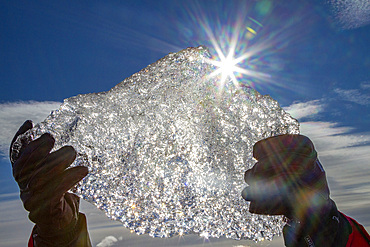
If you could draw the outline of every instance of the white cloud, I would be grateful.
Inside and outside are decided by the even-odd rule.
[[[369,90],[370,88],[370,81],[365,81],[360,84],[361,89],[365,90]]]
[[[370,1],[366,0],[330,0],[329,2],[335,15],[337,21],[343,29],[352,29],[364,26],[370,23]]]
[[[369,133],[351,134],[347,134],[354,129],[350,127],[339,127],[336,123],[324,122],[315,122],[312,121],[308,122],[301,122],[301,133],[309,135],[311,139],[317,140],[320,151],[323,152],[343,149],[345,148],[363,145],[370,142],[370,137]]]
[[[28,102],[18,102],[6,103],[0,104],[0,157],[7,157],[10,143],[15,133],[25,120],[31,119],[35,123],[43,121],[50,113],[53,110],[58,109],[61,104],[60,102],[42,102],[30,101]]]
[[[292,115],[292,117],[299,119],[307,117],[313,117],[323,110],[325,106],[320,100],[311,100],[313,101],[303,102],[297,102],[287,107],[284,107],[284,110],[288,112]]]
[[[332,153],[341,150],[341,152],[337,155],[343,155],[343,149],[350,148],[351,152],[355,149],[370,143],[370,133],[363,133],[349,134],[354,130],[352,127],[344,126],[338,126],[338,124],[333,122],[311,121],[300,121],[300,127],[301,133],[308,136],[317,142],[315,146],[324,154],[327,152]],[[299,120],[308,116],[314,115],[324,111],[325,106],[318,100],[314,100],[312,101],[295,103],[283,109]]]
[[[97,244],[97,247],[107,247],[111,246],[118,241],[117,238],[116,238],[113,236],[108,236],[104,238],[101,242]]]
[[[370,103],[370,96],[369,94],[365,94],[361,92],[357,89],[352,89],[346,90],[337,88],[333,90],[336,93],[344,100],[358,104],[363,105],[369,105]]]

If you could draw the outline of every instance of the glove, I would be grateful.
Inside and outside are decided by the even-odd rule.
[[[254,145],[253,152],[253,157],[259,161],[253,167],[245,172],[245,181],[250,185],[242,191],[242,195],[245,200],[251,201],[249,211],[253,213],[273,215],[284,215],[289,218],[299,220],[305,217],[304,214],[310,208],[314,210],[324,206],[329,202],[329,191],[324,171],[317,158],[317,154],[312,143],[307,137],[300,135],[282,135],[265,139],[258,142]]]
[[[32,121],[26,121],[20,128],[13,139],[11,144],[10,153],[13,175],[20,188],[20,196],[25,209],[29,212],[29,219],[36,224],[33,236],[34,241],[51,245],[52,246],[67,246],[76,239],[76,234],[79,230],[81,218],[78,210],[79,206],[79,199],[76,195],[66,192],[88,174],[88,168],[80,166],[67,169],[76,157],[76,153],[73,147],[69,146],[65,146],[54,152],[50,152],[54,145],[55,139],[49,134],[44,134],[39,138],[27,144],[23,144],[18,154],[12,149],[13,144],[17,137],[32,128]]]
[[[250,201],[249,211],[252,213],[268,215],[285,215],[290,220],[284,230],[285,242],[287,246],[315,246],[313,245],[307,245],[310,241],[318,246],[331,246],[316,244],[325,240],[314,233],[318,231],[325,232],[319,227],[330,227],[329,231],[325,233],[332,232],[334,237],[338,227],[338,212],[334,203],[329,197],[329,190],[324,170],[317,158],[317,153],[310,139],[301,135],[292,135],[288,134],[268,138],[260,141],[255,144],[253,150],[253,156],[258,162],[250,169],[245,172],[245,181],[250,185],[242,191],[242,196],[245,200]],[[326,243],[330,242],[328,235]],[[308,236],[308,240],[304,238]]]

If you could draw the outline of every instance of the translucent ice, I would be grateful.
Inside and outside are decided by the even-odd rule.
[[[105,212],[109,218],[121,221],[123,225],[140,234],[147,233],[154,237],[167,237],[192,233],[197,233],[205,237],[217,237],[224,236],[235,239],[251,239],[255,240],[270,239],[281,232],[283,224],[283,218],[253,215],[248,213],[248,204],[239,196],[245,185],[243,178],[244,171],[252,166],[255,162],[251,156],[252,147],[256,141],[273,135],[299,132],[298,122],[280,108],[277,102],[268,96],[263,96],[251,88],[235,88],[233,84],[227,85],[222,90],[218,88],[219,79],[208,77],[215,68],[208,62],[209,54],[205,47],[186,49],[174,54],[170,54],[123,81],[108,92],[80,95],[66,99],[59,109],[51,113],[44,122],[37,125],[28,133],[28,137],[35,138],[46,132],[52,133],[56,139],[56,148],[66,145],[73,145],[78,153],[74,165],[85,165],[89,167],[90,173],[75,189],[76,193]]]

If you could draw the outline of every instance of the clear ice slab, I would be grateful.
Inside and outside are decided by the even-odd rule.
[[[275,135],[289,133],[299,133],[299,123],[282,109],[277,102],[268,96],[263,96],[253,89],[244,87],[236,88],[231,81],[223,89],[219,88],[219,78],[209,76],[216,68],[210,63],[208,50],[204,47],[186,49],[166,56],[123,81],[107,92],[80,95],[66,99],[59,109],[51,113],[43,122],[38,124],[28,133],[21,138],[36,138],[47,131],[56,138],[55,149],[71,144],[77,151],[77,157],[73,165],[89,166],[89,174],[73,191],[105,212],[109,218],[122,222],[124,226],[140,234],[148,234],[154,237],[167,237],[195,233],[206,238],[223,236],[234,239],[251,239],[256,241],[268,239],[281,233],[284,222],[282,217],[253,215],[248,212],[248,203],[241,198],[241,191],[246,185],[243,179],[244,171],[254,165],[255,161],[252,157],[252,147],[256,141]]]

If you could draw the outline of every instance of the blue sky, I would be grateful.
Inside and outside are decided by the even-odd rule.
[[[0,101],[0,149],[1,153],[0,166],[0,241],[5,242],[10,246],[18,246],[28,235],[31,226],[22,210],[6,153],[10,140],[18,127],[25,119],[42,120],[66,98],[79,94],[107,91],[124,79],[171,52],[176,52],[190,46],[207,45],[216,56],[208,31],[210,29],[226,54],[228,50],[231,37],[237,33],[238,40],[236,54],[255,49],[262,48],[253,58],[253,66],[245,61],[241,65],[269,75],[265,80],[239,76],[239,82],[253,87],[262,94],[269,94],[301,122],[301,131],[313,140],[327,173],[333,197],[341,210],[355,217],[370,230],[370,220],[367,210],[370,206],[369,160],[370,142],[370,47],[370,4],[364,0],[325,1],[299,0],[278,1],[266,0],[234,1],[169,1],[127,1],[0,1],[1,34],[0,39],[0,78],[1,82]],[[106,225],[91,224],[90,229],[96,244],[110,234],[102,229],[111,229],[117,245],[133,238],[126,230],[117,230],[117,224],[106,220]],[[101,222],[93,218],[100,213],[86,206],[92,222]],[[162,242],[145,238],[149,246],[162,246]],[[254,243],[228,242],[229,246],[248,246]],[[181,242],[181,246],[201,241],[194,238]],[[14,226],[13,235],[6,234],[9,225]],[[276,246],[282,245],[277,239]]]

